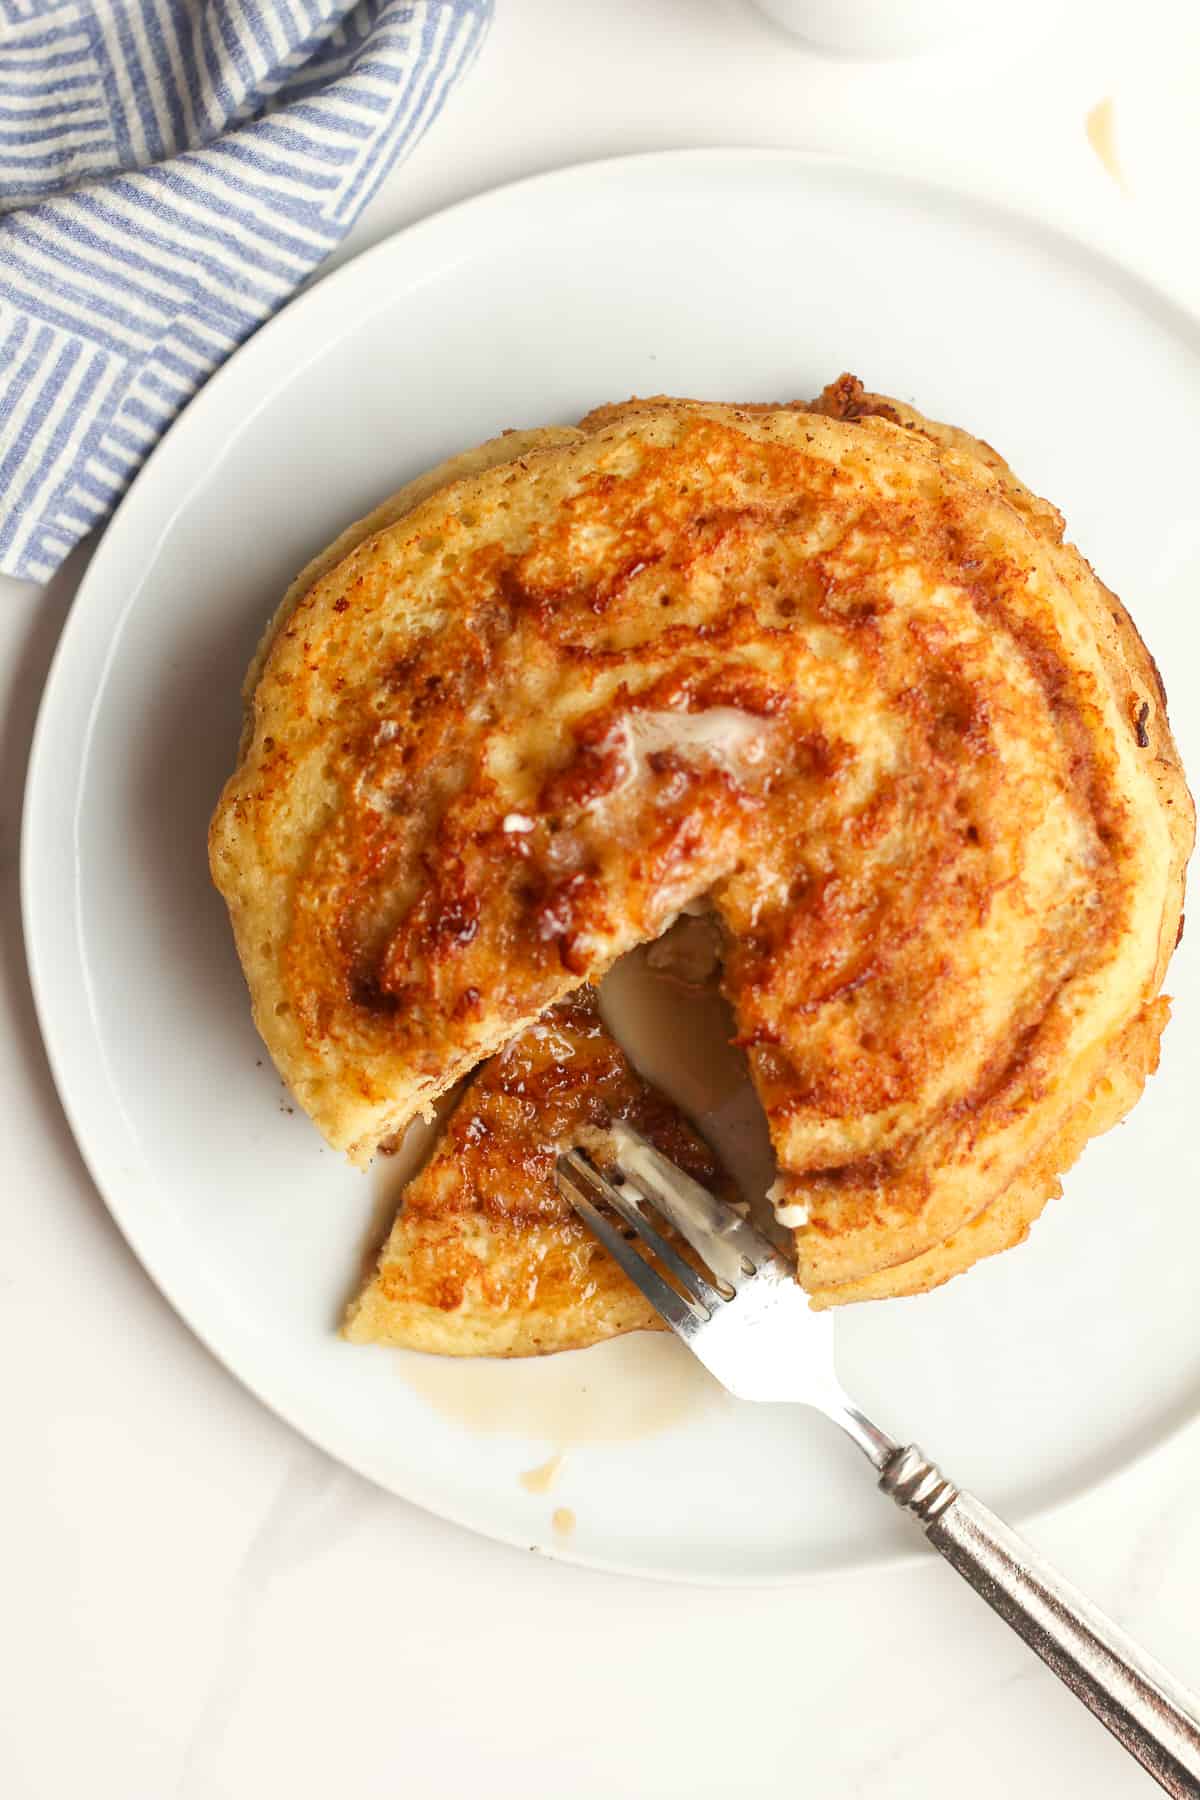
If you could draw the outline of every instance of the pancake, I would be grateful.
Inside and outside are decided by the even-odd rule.
[[[652,1307],[584,1227],[554,1186],[554,1163],[560,1151],[582,1140],[593,1144],[603,1161],[603,1133],[617,1119],[629,1122],[697,1180],[729,1196],[732,1191],[712,1152],[671,1103],[639,1077],[600,1020],[594,996],[586,989],[554,1007],[482,1068],[461,1097],[430,1162],[405,1190],[403,1203],[373,1274],[348,1311],[343,1334],[354,1342],[375,1342],[448,1355],[520,1356],[581,1347],[630,1330],[659,1327]]]
[[[1128,1110],[1155,1061],[1167,1004],[1157,997],[1178,932],[1193,818],[1156,670],[1123,608],[1064,537],[1060,514],[1023,485],[991,447],[842,378],[813,403],[761,409],[661,399],[598,410],[576,428],[497,441],[405,490],[294,583],[252,668],[242,754],[212,822],[210,862],[230,913],[259,1028],[282,1074],[329,1141],[361,1163],[457,1081],[702,896],[722,921],[724,980],[779,1160],[778,1215],[794,1232],[799,1277],[819,1305],[923,1290],[1023,1235],[1086,1140]]]

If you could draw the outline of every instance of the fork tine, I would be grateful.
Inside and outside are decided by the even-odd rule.
[[[718,1279],[737,1290],[766,1262],[779,1260],[779,1252],[762,1234],[708,1190],[688,1176],[624,1121],[615,1121],[611,1129],[618,1165],[695,1251]]]
[[[573,1150],[559,1157],[556,1169],[556,1183],[589,1229],[665,1320],[680,1335],[688,1338],[705,1315],[678,1294],[599,1209],[590,1197],[588,1177],[595,1173],[577,1151]],[[638,1230],[642,1220],[633,1226]]]
[[[612,1182],[584,1156],[572,1164],[572,1171],[588,1189],[593,1203],[603,1201],[625,1221],[654,1254],[684,1292],[685,1297],[710,1312],[731,1296],[722,1296],[701,1271],[688,1264],[645,1214],[638,1203],[646,1199],[632,1180],[623,1187]]]

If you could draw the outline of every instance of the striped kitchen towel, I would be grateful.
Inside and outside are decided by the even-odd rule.
[[[282,304],[341,239],[389,170],[423,135],[481,43],[492,0],[0,0],[0,572],[44,581],[78,540],[108,515],[165,427],[230,351]]]

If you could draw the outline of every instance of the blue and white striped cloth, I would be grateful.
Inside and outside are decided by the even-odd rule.
[[[165,427],[228,353],[283,303],[340,240],[390,169],[423,135],[481,43],[492,0],[4,0],[0,2],[0,572],[44,581],[78,540],[107,516]]]

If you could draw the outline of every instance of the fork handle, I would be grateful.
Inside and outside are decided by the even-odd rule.
[[[921,1522],[928,1540],[1125,1747],[1168,1794],[1186,1800],[1200,1798],[1200,1703],[1110,1620],[1064,1580],[1007,1525],[973,1496],[954,1487],[915,1445],[897,1450],[883,1468],[879,1485],[900,1507]]]

